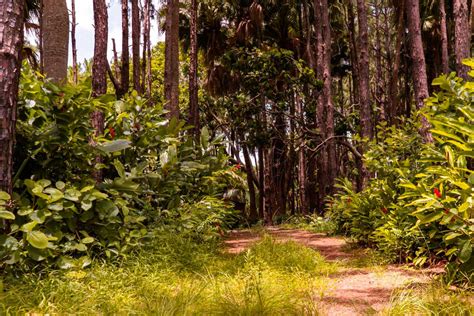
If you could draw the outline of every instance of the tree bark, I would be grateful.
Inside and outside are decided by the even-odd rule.
[[[420,109],[424,107],[424,100],[429,97],[425,58],[421,33],[420,13],[418,0],[406,0],[406,4],[407,24],[409,36],[410,55],[412,62],[412,75],[414,86],[416,108]],[[429,131],[430,127],[429,123],[424,116],[421,118],[422,122],[422,127],[420,132],[426,142],[431,142],[433,141],[431,133]]]
[[[189,124],[193,126],[193,133],[195,136],[198,135],[200,128],[199,112],[198,97],[198,58],[197,35],[197,0],[191,0],[190,17],[190,61],[189,84]]]
[[[130,62],[129,39],[129,20],[128,15],[129,11],[128,6],[128,0],[122,0],[122,43],[121,66],[120,87],[121,89],[119,97],[123,96],[128,92],[130,84]]]
[[[92,97],[95,98],[107,93],[107,65],[108,67],[107,54],[108,26],[108,14],[105,0],[93,0],[94,15],[95,35],[95,40],[94,55],[92,69]],[[95,130],[95,135],[98,136],[104,134],[104,113],[97,109],[92,115],[92,124]],[[102,182],[103,176],[101,170],[96,170],[94,173],[95,180],[98,182]],[[101,158],[97,156],[96,161],[97,165],[101,163]]]
[[[359,79],[358,92],[359,90],[360,115],[361,135],[363,138],[372,139],[373,137],[372,115],[370,100],[369,96],[370,90],[369,84],[370,80],[369,65],[369,54],[368,50],[369,44],[368,32],[367,9],[365,2],[365,0],[357,0],[357,4],[359,36],[359,45],[358,49],[359,55],[358,61]]]
[[[248,218],[251,223],[255,223],[257,221],[258,217],[257,209],[256,204],[256,193],[253,178],[253,172],[252,168],[253,168],[252,164],[247,145],[242,138],[242,148],[244,157],[247,176],[247,182],[249,190],[250,201],[249,202],[249,211]]]
[[[25,16],[25,1],[21,0],[0,0],[0,102],[0,190],[11,193],[13,185],[12,181],[13,165],[13,149],[15,138],[16,111],[18,94],[18,89],[21,67],[21,53],[23,42],[23,28]]]
[[[46,77],[50,78],[57,83],[65,83],[67,78],[68,55],[69,35],[69,15],[66,0],[43,0],[43,14],[42,18],[43,34],[43,50],[44,72]]]
[[[179,0],[167,0],[166,26],[165,43],[165,79],[164,77],[165,85],[165,97],[166,103],[165,107],[169,112],[168,117],[179,119]]]
[[[458,76],[466,80],[468,79],[468,75],[469,67],[462,64],[463,60],[470,57],[471,35],[470,25],[469,18],[469,9],[467,0],[454,0],[453,2],[455,37],[454,47],[456,59],[456,69]]]
[[[336,176],[336,161],[335,144],[333,140],[334,132],[334,107],[332,97],[331,55],[331,35],[329,17],[329,9],[327,0],[315,0],[315,21],[321,25],[316,29],[317,35],[317,73],[319,78],[323,83],[322,92],[318,95],[317,116],[317,120],[318,128],[321,134],[321,140],[324,141],[328,140],[326,145],[321,152],[321,157],[318,171],[320,180],[319,193],[320,191],[320,210],[322,209],[324,199],[328,194],[332,194],[334,187],[334,183]]]
[[[447,27],[445,3],[445,0],[440,0],[439,3],[440,26],[441,48],[442,70],[445,74],[449,73],[449,63],[448,42]]]
[[[142,17],[143,21],[143,41],[142,64],[142,76],[141,74],[142,82],[142,91],[144,91],[147,98],[149,98],[151,94],[151,89],[149,89],[147,74],[148,65],[150,50],[149,48],[151,44],[150,44],[151,12],[150,13],[151,7],[151,0],[145,0]]]
[[[75,0],[71,0],[71,35],[72,57],[72,65],[73,77],[73,81],[76,85],[78,82],[78,73],[77,54],[76,33],[76,25],[77,27],[76,17]]]
[[[132,48],[133,70],[133,83],[134,89],[139,93],[137,94],[142,94],[140,72],[140,38],[141,34],[140,29],[141,24],[140,21],[140,13],[138,4],[138,0],[131,0],[132,20]]]

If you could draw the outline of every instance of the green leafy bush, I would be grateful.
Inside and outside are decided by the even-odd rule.
[[[146,218],[141,216],[139,212],[130,207],[129,202],[116,191],[106,189],[100,190],[93,185],[78,186],[58,181],[54,185],[48,180],[25,180],[26,189],[22,195],[15,194],[13,204],[8,206],[10,195],[1,192],[0,200],[2,205],[0,213],[0,217],[6,221],[10,228],[8,234],[1,235],[0,240],[1,247],[0,258],[1,262],[7,265],[28,262],[46,262],[61,268],[82,267],[89,265],[91,258],[98,255],[110,257],[125,254],[141,243],[143,239],[147,234],[147,230],[143,223]]]
[[[332,201],[329,213],[336,223],[339,232],[344,233],[361,243],[375,247],[393,260],[402,261],[412,261],[419,266],[436,261],[447,261],[447,275],[450,280],[473,282],[474,262],[472,251],[474,240],[474,106],[474,83],[463,80],[452,74],[436,79],[433,83],[440,90],[427,100],[428,113],[426,115],[433,127],[431,131],[436,141],[432,144],[424,144],[417,132],[417,125],[413,122],[395,127],[381,127],[377,142],[373,142],[365,155],[366,164],[375,177],[370,182],[367,188],[360,192],[355,192],[351,183],[347,179],[339,184],[340,191]],[[474,60],[465,62],[474,69]]]

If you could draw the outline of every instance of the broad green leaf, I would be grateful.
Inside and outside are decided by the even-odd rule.
[[[420,224],[425,224],[433,222],[443,217],[444,213],[440,211],[441,212],[434,212],[426,216],[417,215],[420,220]]]
[[[121,151],[130,147],[131,147],[131,142],[127,140],[121,139],[117,140],[116,140],[105,143],[103,143],[97,146],[98,149],[106,153],[111,153]]]
[[[0,200],[9,201],[11,198],[9,194],[3,191],[0,191]]]
[[[467,240],[463,245],[460,252],[459,256],[459,260],[464,263],[468,261],[469,261],[470,258],[472,253],[472,248],[471,241],[469,240]]]
[[[39,231],[32,231],[27,233],[27,241],[34,247],[38,249],[43,249],[47,248],[48,244],[48,237],[43,233]]]
[[[11,220],[15,220],[15,215],[11,212],[3,210],[0,210],[0,218],[2,219]]]

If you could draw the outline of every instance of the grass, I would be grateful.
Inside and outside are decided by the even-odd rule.
[[[432,315],[461,316],[474,315],[474,298],[471,292],[454,289],[450,289],[439,281],[436,281],[431,284],[425,285],[411,286],[398,290],[392,297],[389,308],[382,314],[395,316],[410,315]]]
[[[0,315],[11,315],[31,313],[47,314],[76,314],[80,315],[105,314],[133,315],[138,314],[161,315],[317,315],[319,310],[315,298],[323,294],[328,285],[326,276],[337,269],[336,265],[328,263],[317,253],[294,243],[279,244],[267,237],[246,252],[236,256],[222,254],[216,245],[198,244],[172,235],[158,239],[154,246],[133,258],[129,258],[118,266],[96,263],[89,270],[63,271],[52,271],[46,275],[25,274],[19,277],[8,276],[4,278],[4,291],[0,295]]]
[[[318,253],[294,242],[279,243],[267,236],[248,250],[238,255],[225,254],[218,243],[195,243],[191,238],[161,233],[150,247],[116,265],[94,262],[91,268],[85,270],[51,271],[42,275],[27,273],[17,276],[10,275],[3,278],[3,292],[0,285],[0,315],[36,314],[115,315],[308,315],[331,314],[324,310],[320,303],[325,294],[334,290],[335,280],[329,277],[349,266],[328,262]],[[435,283],[429,286],[408,287],[396,292],[391,299],[391,307],[382,312],[386,315],[472,315],[472,299],[468,293],[450,291],[445,286]],[[364,262],[355,262],[355,266],[370,266],[375,257],[368,255]]]

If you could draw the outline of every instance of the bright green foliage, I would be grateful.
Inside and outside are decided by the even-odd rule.
[[[146,219],[139,212],[132,208],[126,198],[116,191],[105,188],[100,192],[93,184],[80,187],[62,182],[57,182],[53,185],[50,180],[25,180],[26,189],[22,195],[14,194],[14,207],[9,209],[8,216],[3,216],[10,228],[8,235],[0,235],[1,246],[0,259],[3,264],[12,265],[27,262],[41,262],[61,268],[84,267],[90,264],[92,256],[100,254],[110,257],[124,254],[140,244],[143,239],[147,234],[147,230],[142,222]],[[3,193],[2,203],[7,203],[9,196]]]
[[[93,257],[109,257],[124,256],[154,237],[148,234],[148,227],[171,230],[197,240],[214,239],[236,221],[236,215],[230,203],[223,201],[224,193],[229,189],[242,190],[246,183],[230,165],[220,138],[211,136],[205,127],[198,142],[186,136],[184,123],[175,120],[169,121],[160,105],[153,106],[135,93],[117,101],[114,95],[105,95],[97,99],[90,98],[90,79],[73,86],[58,87],[43,80],[25,66],[21,82],[17,153],[15,157],[15,192],[12,204],[8,195],[1,193],[0,217],[8,222],[8,228],[2,232],[0,254],[4,264],[20,266],[31,262],[43,268],[52,264],[64,268],[87,265]],[[95,136],[89,118],[94,110],[101,110],[105,117],[105,134]],[[95,169],[102,169],[104,181],[98,185],[92,176]]]
[[[440,260],[446,260],[450,262],[447,267],[449,279],[457,279],[472,280],[474,265],[472,250],[474,242],[474,173],[473,169],[474,157],[474,85],[451,74],[434,80],[434,84],[441,90],[427,101],[428,112],[427,116],[433,128],[434,144],[423,144],[416,130],[417,126],[413,122],[390,128],[382,127],[378,135],[379,142],[371,144],[365,158],[368,168],[375,176],[366,189],[361,192],[354,192],[350,182],[344,180],[339,186],[341,191],[332,202],[331,216],[336,222],[340,231],[365,244],[374,246],[393,260],[402,261],[412,261],[418,265]]]

